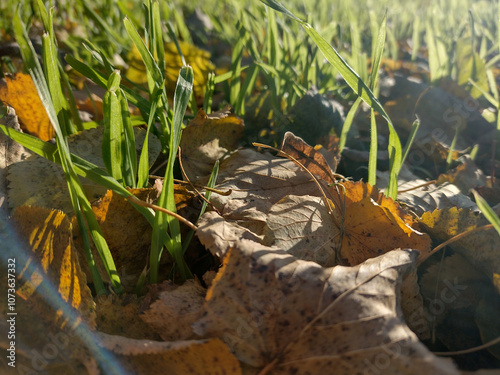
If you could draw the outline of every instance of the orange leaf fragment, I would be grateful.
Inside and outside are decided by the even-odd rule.
[[[228,374],[236,375],[241,374],[241,367],[234,355],[230,352],[228,347],[220,339],[161,342],[149,340],[138,340],[117,336],[107,335],[100,333],[98,345],[111,351],[119,358],[121,366],[130,374],[180,374],[205,375]]]
[[[18,116],[21,122],[21,128],[25,131],[45,141],[51,140],[56,135],[51,124],[45,109],[38,95],[36,88],[30,75],[21,73],[17,73],[10,76],[6,75],[4,79],[0,80],[0,100],[6,103],[15,109]]]

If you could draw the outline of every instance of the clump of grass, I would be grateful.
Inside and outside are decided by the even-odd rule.
[[[150,98],[149,102],[133,91],[121,85],[120,75],[102,51],[93,51],[106,73],[102,73],[72,57],[68,57],[68,62],[83,74],[107,89],[103,104],[104,120],[103,157],[107,172],[69,152],[67,136],[75,131],[68,103],[61,88],[61,74],[64,74],[59,62],[53,27],[52,11],[47,11],[40,0],[37,4],[46,32],[43,37],[43,51],[44,71],[40,65],[18,11],[14,19],[14,27],[26,68],[31,74],[57,136],[57,146],[28,135],[12,131],[1,125],[0,130],[33,151],[61,165],[65,173],[72,202],[82,234],[87,259],[98,294],[105,293],[106,289],[97,269],[90,247],[88,229],[105,267],[114,289],[119,294],[123,289],[112,256],[78,178],[79,174],[97,182],[125,197],[132,196],[127,187],[146,186],[148,178],[148,136],[145,138],[139,164],[136,159],[135,142],[127,99],[133,104],[137,105],[148,119],[148,135],[155,121],[160,121],[161,135],[166,142],[168,159],[163,188],[157,205],[172,212],[176,211],[174,196],[174,165],[179,144],[184,115],[191,96],[193,84],[193,72],[191,67],[185,65],[180,71],[173,101],[173,108],[169,109],[164,83],[164,71],[162,61],[163,36],[159,14],[159,2],[147,0],[145,7],[149,21],[145,30],[150,40],[148,48],[129,19],[125,19],[124,24],[128,34],[139,50],[147,69]],[[153,215],[148,209],[134,205],[153,226],[150,259],[150,282],[154,283],[158,281],[159,262],[164,245],[176,261],[176,268],[183,279],[193,277],[184,260],[179,220],[160,211]]]

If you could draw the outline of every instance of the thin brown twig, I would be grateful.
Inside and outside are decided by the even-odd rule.
[[[189,179],[184,169],[182,163],[181,152],[181,148],[179,145],[178,150],[178,157],[179,165],[182,175],[185,180],[189,185],[201,199],[205,201],[218,215],[222,216],[220,212],[217,209],[205,196],[200,193]]]
[[[448,352],[431,352],[434,354],[440,356],[447,356],[467,354],[482,350],[490,347],[499,343],[500,341],[500,337],[498,337],[484,344],[471,348],[463,350]]]
[[[134,196],[128,196],[127,199],[131,202],[140,206],[153,209],[153,210],[162,212],[167,214],[175,218],[186,225],[190,228],[196,231],[198,228],[192,223],[188,220],[179,215],[178,214],[166,209],[156,205],[152,204],[146,202],[141,200]]]
[[[436,247],[429,253],[422,260],[417,262],[417,266],[424,262],[424,261],[444,247],[449,245],[450,244],[467,236],[476,232],[489,230],[494,228],[492,224],[488,224],[488,225],[481,226],[461,233],[449,239]]]
[[[206,186],[193,183],[193,185],[199,188],[210,191],[223,196],[228,196],[232,193],[232,189],[225,191],[220,190],[212,188]],[[174,180],[175,183],[184,185],[188,185],[190,184],[186,181],[175,179]],[[148,175],[150,179],[164,179],[164,177],[152,175]]]
[[[437,183],[437,180],[433,180],[410,188],[403,190],[398,190],[398,194],[418,189],[422,187],[424,187],[433,184]]]

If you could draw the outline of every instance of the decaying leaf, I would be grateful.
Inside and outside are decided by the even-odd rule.
[[[135,374],[164,374],[181,375],[185,374],[202,375],[222,374],[235,375],[241,374],[240,365],[234,355],[230,353],[229,348],[219,339],[191,341],[163,342],[130,339],[119,336],[114,336],[100,333],[98,345],[111,351],[118,357],[122,368],[128,373]]]
[[[494,230],[490,230],[471,234],[449,245],[454,251],[464,256],[469,262],[493,281],[494,275],[499,273],[500,267],[500,236]],[[456,235],[489,223],[486,219],[476,212],[467,209],[450,208],[436,211],[423,213],[420,223],[424,231],[430,234],[435,240],[443,242]]]
[[[267,219],[266,243],[275,245],[288,251],[302,259],[313,260],[325,266],[331,266],[337,264],[336,260],[340,259],[343,264],[356,265],[368,259],[390,251],[400,246],[420,250],[423,258],[430,249],[430,241],[429,237],[413,229],[386,207],[378,204],[369,196],[363,198],[359,201],[346,205],[345,212],[334,210],[333,215],[329,214],[321,198],[305,196],[301,197],[287,196],[271,208]],[[304,257],[303,251],[314,254],[314,258]]]
[[[149,308],[139,317],[156,331],[164,341],[188,340],[196,338],[190,325],[201,317],[203,304],[206,292],[204,288],[193,280],[189,280],[181,286],[177,287],[173,286],[168,290],[160,292],[158,300],[152,303]]]
[[[58,209],[70,214],[73,209],[71,204],[67,185],[62,168],[40,156],[34,155],[26,160],[11,165],[8,169],[9,190],[8,195],[9,207],[13,208],[25,204]],[[104,169],[102,158],[102,142],[103,126],[68,137],[68,141],[71,152]],[[92,201],[105,194],[106,189],[90,180],[81,178],[82,184],[88,198]],[[160,142],[155,136],[150,135],[148,140],[149,160],[151,166],[159,154],[161,146]],[[145,138],[145,130],[134,128],[138,158]]]
[[[115,295],[99,296],[96,300],[96,315],[97,331],[111,335],[117,335],[129,338],[141,340],[143,339],[158,340],[160,337],[153,327],[147,324],[139,318],[144,301],[144,297],[139,297],[133,294],[126,294],[119,296]]]
[[[245,156],[238,152],[221,165],[221,174],[225,181],[217,187],[224,190],[233,190],[230,196],[214,196],[213,201],[227,223],[222,223],[219,217],[209,214],[201,219],[198,234],[203,243],[212,250],[213,254],[221,255],[233,244],[236,237],[245,234],[247,239],[252,235],[265,244],[274,244],[293,253],[303,259],[319,261],[321,265],[332,266],[339,257],[347,264],[356,265],[369,258],[402,246],[420,250],[423,258],[430,248],[430,238],[413,228],[416,224],[411,216],[404,212],[397,203],[369,185],[361,182],[343,182],[341,185],[329,188],[328,193],[334,204],[334,213],[330,215],[319,197],[321,194],[318,187],[307,173],[290,161],[269,157],[261,157],[261,160],[246,162]],[[210,228],[210,220],[214,220],[218,228]],[[225,174],[231,167],[232,175]],[[211,241],[209,232],[214,234]],[[326,171],[324,176],[330,176]]]
[[[238,359],[262,374],[311,374],[328,373],[345,374],[362,373],[369,370],[389,374],[418,374],[425,373],[458,374],[449,360],[435,358],[418,340],[405,324],[399,306],[399,289],[402,275],[410,268],[417,258],[417,252],[406,250],[397,250],[353,267],[324,268],[313,262],[302,261],[279,249],[266,247],[245,239],[231,249],[224,259],[224,263],[206,297],[206,315],[194,324],[195,332],[206,337],[221,337]]]
[[[428,211],[433,211],[437,209],[449,209],[453,207],[458,207],[466,209],[477,210],[477,206],[472,200],[462,193],[458,187],[452,184],[446,182],[440,185],[430,184],[426,181],[421,179],[416,179],[400,185],[399,188],[401,191],[398,195],[398,200],[408,207],[419,216]]]
[[[283,139],[281,150],[285,152],[297,160],[312,173],[316,175],[327,183],[332,184],[336,182],[335,171],[340,159],[340,155],[337,148],[331,151],[325,150],[321,153],[321,149],[317,149],[309,145],[299,137],[296,137],[292,132],[286,132]]]
[[[33,253],[29,255],[31,259],[22,264],[17,264],[18,275],[25,281],[17,285],[16,294],[24,300],[29,300],[38,289],[43,283],[52,282],[59,293],[69,306],[77,310],[80,314],[91,326],[95,326],[95,306],[90,291],[86,285],[87,281],[85,274],[81,271],[76,251],[73,246],[71,225],[65,214],[58,211],[35,207],[22,206],[14,211],[13,218],[18,235],[27,240]],[[43,270],[43,274],[33,268],[31,264],[39,263]]]
[[[454,169],[440,175],[437,180],[437,184],[441,184],[447,182],[451,183],[457,186],[464,195],[469,194],[470,190],[479,186],[485,186],[487,182],[486,177],[484,174],[470,158],[467,154],[460,158],[461,163]],[[464,208],[463,206],[459,206],[460,208]]]
[[[45,141],[51,140],[56,135],[50,122],[44,106],[39,97],[36,88],[30,75],[21,73],[17,73],[10,76],[7,76],[0,81],[0,100],[6,103],[15,109],[18,116],[21,122],[21,128],[27,132],[40,138]]]
[[[7,276],[8,272],[2,273],[1,283],[14,289],[9,296],[6,291],[0,297],[0,312],[5,318],[2,327],[6,333],[0,340],[0,348],[7,350],[14,340],[16,373],[34,373],[67,374],[73,372],[81,373],[84,369],[82,359],[86,354],[85,344],[77,332],[88,332],[95,327],[95,305],[88,287],[85,275],[80,269],[77,255],[72,243],[71,224],[62,212],[35,207],[19,207],[13,214],[12,223],[16,231],[9,234],[20,239],[16,252],[9,253],[15,272],[15,280]],[[8,338],[7,330],[10,326],[7,319],[14,320],[15,336]],[[5,270],[13,269],[2,261],[1,263]],[[7,296],[12,304],[13,309],[8,307]]]
[[[192,182],[196,181],[201,177],[205,177],[211,174],[215,161],[220,160],[230,152],[238,147],[240,140],[243,135],[244,125],[242,120],[233,114],[230,114],[227,109],[207,115],[200,109],[196,117],[190,121],[188,125],[183,131],[180,145],[182,150],[182,161],[186,174]]]

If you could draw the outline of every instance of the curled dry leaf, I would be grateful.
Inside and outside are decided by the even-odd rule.
[[[298,260],[286,252],[244,240],[231,249],[224,259],[224,263],[206,297],[205,315],[193,325],[195,332],[205,337],[221,337],[240,361],[254,369],[249,373],[270,374],[318,374],[322,373],[349,374],[371,371],[387,374],[420,374],[424,373],[457,374],[451,361],[435,358],[406,326],[399,307],[401,275],[411,268],[417,257],[417,252],[406,250],[397,250],[353,267],[323,268],[315,263]]]
[[[228,347],[220,339],[190,341],[162,342],[147,340],[138,340],[98,333],[98,345],[114,353],[118,358],[122,368],[129,374],[164,374],[181,375],[185,374],[202,375],[222,374],[235,375],[241,374],[241,369],[237,359],[230,352]]]
[[[190,121],[188,125],[183,131],[180,145],[182,150],[182,162],[186,173],[190,180],[194,182],[201,178],[210,175],[214,165],[215,161],[219,160],[238,147],[244,128],[243,120],[230,113],[227,109],[223,110],[207,115],[200,109],[194,119]]]
[[[309,145],[300,138],[295,136],[292,132],[286,132],[283,139],[281,150],[285,152],[297,160],[312,173],[316,175],[325,182],[332,184],[336,182],[336,177],[335,173],[340,157],[338,148],[332,146],[333,150],[331,151],[324,150],[324,153],[317,149]]]
[[[18,116],[21,122],[21,128],[25,131],[40,138],[45,141],[51,140],[56,135],[50,122],[44,106],[39,97],[36,88],[30,75],[21,73],[17,73],[12,75],[8,75],[4,78],[0,80],[0,100],[6,103],[15,109]]]

